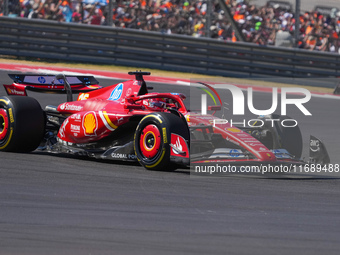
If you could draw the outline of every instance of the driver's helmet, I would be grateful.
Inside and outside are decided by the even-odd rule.
[[[147,109],[154,110],[162,110],[166,108],[166,100],[163,98],[153,98],[151,99],[147,99],[143,100],[143,104]]]

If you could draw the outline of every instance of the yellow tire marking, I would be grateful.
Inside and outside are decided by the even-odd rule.
[[[9,143],[11,140],[13,133],[13,128],[11,127],[9,139],[8,137],[8,140],[4,146],[0,147],[0,150],[6,148]]]
[[[1,113],[0,115],[4,121],[5,123],[5,118]],[[4,128],[0,133],[0,136],[5,130]],[[4,122],[3,125],[5,124]]]
[[[161,124],[162,122],[162,121],[158,116],[152,115],[145,115],[147,116],[143,117],[141,121],[143,121],[145,119],[149,117],[153,117],[157,119]]]
[[[8,101],[7,101],[4,99],[0,99],[0,102],[4,102],[7,106],[8,105]]]
[[[165,148],[163,148],[163,150],[162,154],[160,158],[155,164],[151,165],[145,165],[145,167],[150,168],[156,167],[162,160],[165,154]]]

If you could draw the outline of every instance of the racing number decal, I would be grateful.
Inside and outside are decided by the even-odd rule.
[[[88,99],[90,95],[87,93],[82,93],[80,94],[79,95],[77,101],[86,100]]]

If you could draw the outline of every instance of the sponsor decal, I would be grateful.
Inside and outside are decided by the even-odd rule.
[[[167,143],[167,132],[165,127],[162,128],[163,134],[163,139],[164,143]]]
[[[59,134],[61,138],[65,137],[65,130],[66,126],[69,122],[69,119],[66,119],[63,123],[59,131]]]
[[[60,104],[60,108],[61,110],[72,111],[81,111],[83,108],[83,106],[71,104],[65,103],[61,105]]]
[[[235,135],[238,135],[236,136],[243,137],[249,137],[250,135],[246,133],[240,133]]]
[[[138,80],[134,81],[133,85],[137,85],[141,86],[142,85],[142,81],[136,81]]]
[[[276,158],[290,158],[288,151],[287,151],[284,149],[275,149],[274,151],[273,149],[273,153],[274,153]]]
[[[237,149],[231,149],[229,152],[231,157],[236,157],[234,158],[240,157],[240,153],[241,151]]]
[[[137,160],[137,156],[134,154],[129,154],[128,157],[130,159]]]
[[[72,119],[74,119],[74,121],[79,122],[81,121],[81,115],[79,114],[74,114],[69,117]]]
[[[121,83],[117,85],[113,91],[112,91],[110,96],[108,100],[115,101],[121,98],[121,97],[123,90],[123,83]]]
[[[263,144],[254,142],[249,143],[245,142],[250,146],[255,147],[261,145]]]
[[[42,76],[38,77],[39,84],[40,83],[45,84],[46,83],[46,79]]]
[[[235,133],[239,133],[242,131],[236,128],[227,128],[224,130],[229,131]]]
[[[98,122],[94,112],[89,112],[83,116],[83,128],[86,136],[96,136],[96,131],[98,127]]]
[[[79,125],[75,125],[71,124],[71,128],[70,126],[71,130],[71,132],[81,133],[80,132],[80,126]]]
[[[14,119],[13,115],[12,108],[9,108],[8,111],[9,111],[10,121],[12,123],[14,123]]]
[[[259,141],[254,138],[245,138],[243,141],[247,143],[259,143]]]
[[[132,90],[133,89],[129,88],[126,93],[126,96],[130,96],[132,91]]]
[[[118,153],[113,152],[111,155],[112,158],[117,159],[123,159],[136,160],[137,158],[138,157],[134,154],[130,154]]]
[[[206,120],[212,120],[216,118],[212,116],[211,116],[196,116],[196,118]]]
[[[80,93],[78,97],[77,101],[86,100],[89,98],[89,94],[87,93]]]
[[[316,152],[320,151],[320,144],[319,140],[310,140],[310,149],[312,152]]]
[[[127,155],[126,154],[118,153],[112,153],[111,156],[112,158],[119,159],[127,159]]]
[[[19,91],[15,89],[13,89],[7,88],[8,93],[12,95],[20,95],[24,96],[25,94],[25,92],[23,91]]]

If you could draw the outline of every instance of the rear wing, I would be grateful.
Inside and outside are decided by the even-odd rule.
[[[55,75],[46,75],[24,74],[9,74],[9,77],[13,80],[13,84],[9,85],[4,85],[7,95],[14,95],[27,96],[27,90],[32,91],[44,93],[50,93],[63,94],[67,93],[63,79],[57,79]],[[71,87],[73,93],[87,92],[98,89],[103,88],[97,84],[100,84],[93,76],[71,75],[65,75],[66,78]]]

